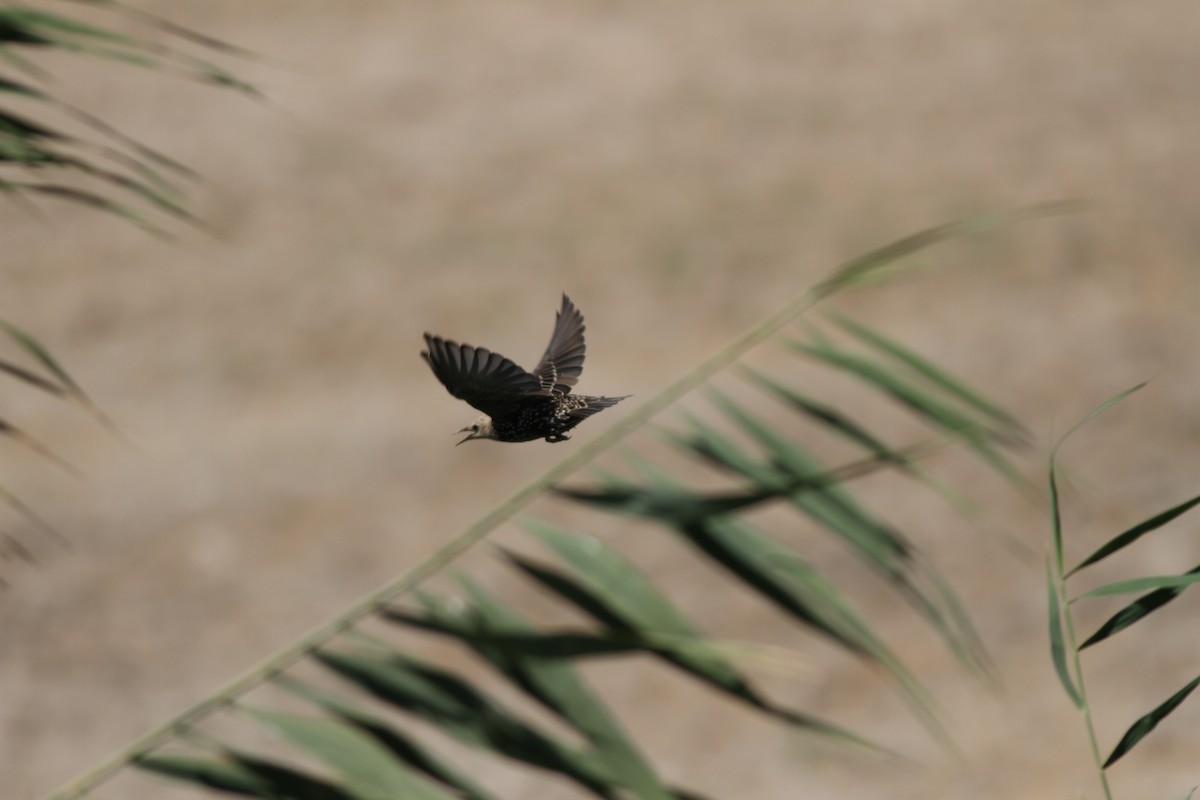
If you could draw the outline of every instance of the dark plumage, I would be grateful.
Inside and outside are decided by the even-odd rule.
[[[424,333],[427,349],[420,353],[449,393],[485,413],[475,423],[459,431],[470,434],[457,444],[473,439],[493,439],[506,442],[524,442],[543,438],[548,442],[559,442],[571,438],[564,434],[589,416],[614,405],[625,397],[601,397],[570,394],[582,373],[585,351],[583,316],[564,293],[552,336],[543,357],[533,372],[527,372],[505,357],[487,350]]]

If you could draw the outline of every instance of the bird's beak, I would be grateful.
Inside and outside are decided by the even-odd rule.
[[[456,446],[460,445],[465,442],[472,439],[477,438],[475,433],[470,427],[466,427],[456,432],[457,433],[461,433],[468,432],[468,436],[456,443]]]

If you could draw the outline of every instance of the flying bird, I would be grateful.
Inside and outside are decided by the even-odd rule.
[[[451,394],[485,414],[457,433],[469,433],[458,444],[474,439],[492,439],[504,442],[521,442],[539,439],[554,443],[569,439],[566,433],[588,417],[628,397],[589,396],[570,393],[582,373],[585,351],[583,316],[564,292],[550,341],[540,361],[532,372],[527,372],[506,357],[488,350],[425,333],[427,348],[421,355]]]

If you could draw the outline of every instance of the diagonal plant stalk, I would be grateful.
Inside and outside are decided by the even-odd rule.
[[[383,610],[385,606],[441,571],[544,493],[645,425],[649,420],[729,366],[753,347],[763,342],[825,298],[844,289],[892,275],[901,260],[938,243],[1023,220],[1050,216],[1075,209],[1075,204],[1049,203],[1028,206],[1002,213],[972,217],[923,231],[846,262],[825,279],[784,306],[657,394],[607,430],[546,471],[404,574],[362,598],[330,621],[315,628],[291,644],[242,673],[204,699],[116,752],[97,766],[55,791],[46,800],[72,800],[86,793],[130,763],[173,738],[316,651],[336,637],[352,630],[358,622]]]

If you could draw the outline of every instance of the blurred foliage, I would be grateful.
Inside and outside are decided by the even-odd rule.
[[[257,90],[216,64],[188,53],[189,49],[245,58],[249,53],[150,14],[111,0],[59,0],[53,7],[75,7],[69,14],[16,4],[0,5],[0,194],[30,211],[36,211],[35,197],[55,198],[113,214],[159,236],[166,232],[147,212],[151,210],[182,220],[195,221],[184,202],[179,182],[194,176],[184,165],[122,133],[116,126],[61,98],[52,74],[39,64],[39,56],[56,52],[113,65],[131,66],[255,95]],[[0,359],[0,374],[47,395],[82,405],[107,427],[115,429],[55,358],[33,335],[0,319],[4,336],[37,365],[36,370]],[[69,472],[78,474],[68,461],[0,415],[0,434],[40,454]],[[26,528],[66,541],[12,491],[0,484],[0,501],[18,514]],[[35,560],[33,548],[19,536],[0,528],[0,564]]]
[[[255,95],[256,89],[214,63],[192,54],[191,50],[246,57],[246,52],[112,0],[60,0],[51,6],[77,6],[70,14],[18,5],[0,5],[0,192],[31,208],[35,197],[52,197],[114,214],[160,236],[164,231],[147,211],[194,222],[184,200],[179,182],[194,177],[190,169],[159,151],[134,140],[112,124],[62,98],[51,75],[39,62],[39,56],[55,52],[109,64],[144,69]]]

